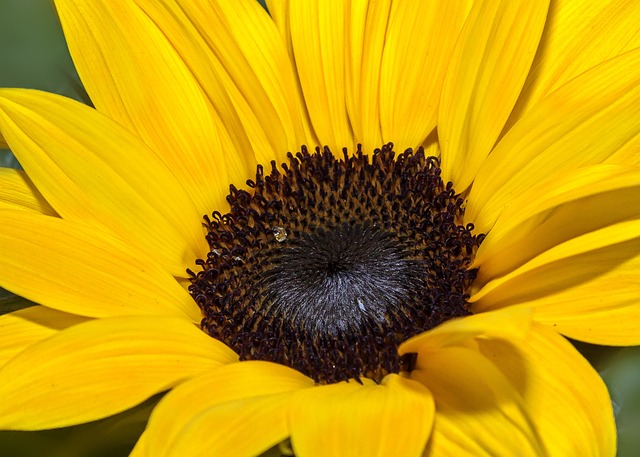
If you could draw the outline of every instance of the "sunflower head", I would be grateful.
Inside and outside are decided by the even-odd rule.
[[[380,381],[386,374],[410,369],[412,355],[398,356],[398,344],[451,318],[469,315],[467,289],[476,275],[469,267],[482,236],[472,235],[473,224],[462,225],[463,199],[441,179],[438,158],[426,157],[423,148],[396,155],[390,143],[367,157],[359,146],[355,156],[344,150],[342,158],[336,158],[327,148],[311,153],[305,148],[278,169],[274,161],[269,175],[259,166],[255,181],[248,181],[251,193],[232,186],[228,200],[232,210],[224,216],[218,212],[205,219],[210,250],[206,259],[197,260],[203,270],[193,274],[190,292],[204,313],[202,326],[210,335],[228,344],[244,359],[268,360],[291,366],[322,383],[365,377]]]
[[[131,456],[257,455],[289,437],[298,456],[379,455],[614,456],[615,424],[607,389],[593,369],[562,336],[607,345],[638,344],[640,253],[640,141],[640,34],[640,2],[610,0],[585,2],[512,0],[354,1],[296,0],[270,2],[268,15],[254,0],[54,1],[72,55],[93,107],[36,91],[0,90],[0,132],[26,172],[0,173],[0,286],[45,306],[8,316],[0,325],[21,337],[1,339],[11,345],[0,367],[0,428],[45,429],[91,421],[129,408],[168,388]]]

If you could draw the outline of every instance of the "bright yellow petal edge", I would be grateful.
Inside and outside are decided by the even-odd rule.
[[[421,60],[411,61],[411,50],[392,47],[411,44],[412,39],[403,39],[383,50],[377,49],[374,39],[370,54],[352,54],[364,40],[358,34],[360,30],[380,30],[379,17],[369,17],[363,2],[342,8],[338,3],[326,6],[321,15],[304,14],[303,2],[281,2],[278,6],[278,26],[284,38],[281,43],[273,39],[275,30],[268,17],[247,0],[240,1],[237,9],[223,7],[214,2],[212,9],[204,12],[225,18],[220,23],[250,18],[258,26],[245,28],[231,27],[216,43],[217,35],[200,36],[198,9],[180,8],[182,2],[167,1],[160,6],[144,1],[129,2],[120,9],[98,0],[87,3],[60,0],[56,3],[81,74],[93,80],[90,95],[100,96],[102,105],[97,108],[105,119],[101,120],[87,108],[70,108],[68,102],[53,100],[45,94],[24,95],[19,92],[8,93],[3,106],[2,135],[26,164],[27,178],[18,174],[2,179],[16,189],[0,193],[0,203],[14,221],[12,232],[4,235],[6,240],[18,238],[21,227],[28,228],[23,237],[25,243],[33,239],[42,219],[44,228],[54,227],[70,239],[77,232],[77,246],[89,247],[93,230],[99,230],[98,239],[113,249],[117,246],[134,260],[144,248],[135,243],[142,231],[132,216],[137,208],[117,209],[133,200],[139,202],[161,225],[154,224],[158,240],[169,240],[171,231],[189,233],[187,237],[173,241],[179,245],[163,247],[168,253],[162,266],[150,273],[141,266],[134,266],[149,285],[134,281],[130,288],[138,293],[157,290],[184,297],[174,286],[171,274],[183,274],[184,259],[178,254],[187,246],[195,252],[201,249],[194,242],[199,229],[198,209],[207,207],[206,201],[221,201],[227,181],[222,163],[230,176],[242,176],[260,154],[256,150],[248,151],[258,145],[287,143],[300,135],[302,124],[309,141],[333,144],[338,136],[345,141],[372,141],[358,136],[366,131],[389,142],[397,139],[385,137],[385,132],[394,131],[400,143],[421,144],[430,132],[419,132],[415,124],[396,125],[380,116],[380,126],[376,125],[377,116],[360,116],[357,100],[362,100],[370,107],[388,106],[395,99],[391,81],[402,81],[402,75],[393,73],[394,56],[404,65],[422,65]],[[211,449],[201,445],[216,446],[228,455],[244,455],[263,451],[290,435],[295,450],[301,455],[326,455],[348,449],[354,455],[386,455],[399,451],[404,455],[421,455],[424,445],[430,454],[479,455],[615,455],[615,433],[610,405],[604,386],[596,374],[571,346],[556,333],[538,322],[549,323],[563,319],[575,334],[580,334],[580,326],[566,307],[561,316],[542,317],[541,308],[532,312],[525,308],[512,307],[451,322],[415,338],[403,345],[401,351],[418,353],[418,366],[408,377],[391,375],[379,386],[365,381],[363,386],[354,382],[314,387],[310,380],[290,369],[265,362],[234,363],[234,355],[221,348],[209,361],[200,346],[207,338],[183,317],[154,316],[153,299],[139,304],[149,316],[131,316],[131,309],[118,311],[113,302],[106,305],[99,300],[100,311],[83,312],[81,295],[70,290],[66,299],[61,299],[61,287],[41,287],[41,302],[59,303],[58,309],[101,318],[93,322],[69,321],[70,328],[63,326],[52,333],[26,324],[15,328],[17,315],[0,322],[13,322],[16,333],[26,336],[24,346],[16,345],[0,373],[15,380],[0,392],[1,398],[12,398],[0,420],[6,427],[35,429],[80,422],[110,414],[131,406],[160,390],[182,383],[166,397],[154,413],[147,429],[133,455],[208,455]],[[509,9],[502,10],[497,2],[487,1],[473,5],[473,15],[462,1],[451,9],[457,14],[435,35],[443,37],[442,60],[463,54],[485,44],[461,40],[457,51],[452,48],[455,36],[460,34],[464,16],[475,18],[465,33],[477,26],[483,34],[497,27],[492,35],[498,44],[477,67],[468,81],[461,72],[452,69],[449,75],[440,74],[432,83],[435,87],[444,84],[448,94],[440,111],[441,119],[454,119],[449,124],[481,146],[465,151],[454,145],[442,148],[445,161],[460,162],[467,152],[474,161],[474,171],[464,170],[465,176],[478,169],[486,188],[502,196],[508,191],[491,179],[492,171],[482,161],[488,153],[489,159],[497,162],[490,143],[497,139],[502,163],[509,163],[511,146],[524,138],[514,134],[497,137],[501,126],[511,108],[503,105],[503,95],[523,111],[530,111],[510,120],[516,123],[515,132],[522,131],[537,118],[545,118],[539,129],[570,152],[567,157],[580,155],[580,150],[572,149],[571,130],[548,132],[553,126],[552,108],[567,99],[563,93],[596,100],[626,122],[617,124],[613,141],[607,142],[607,153],[586,164],[590,165],[610,157],[623,157],[631,163],[637,162],[637,155],[632,152],[638,136],[638,123],[629,107],[636,105],[637,91],[628,93],[622,104],[610,105],[607,98],[616,99],[616,90],[627,94],[624,84],[633,84],[638,75],[635,55],[621,56],[617,55],[634,47],[605,46],[607,53],[591,55],[579,72],[565,71],[572,76],[590,68],[597,68],[568,83],[530,106],[515,101],[520,86],[535,87],[530,73],[525,84],[524,79],[532,57],[542,80],[553,80],[552,71],[563,65],[562,58],[541,46],[534,59],[532,54],[516,56],[513,61],[495,59],[503,45],[505,56],[513,54],[507,31],[509,25],[520,25],[518,32],[534,42],[538,33],[544,6],[514,2]],[[279,59],[297,53],[298,59],[276,69],[268,67],[268,59],[261,62],[255,73],[267,78],[284,73],[285,91],[272,80],[265,80],[262,93],[253,93],[242,76],[251,66],[251,58],[238,59],[238,68],[233,68],[233,55],[223,56],[227,64],[222,64],[213,57],[222,44],[242,39],[237,30],[251,34],[268,33],[271,40],[269,50]],[[144,72],[136,71],[128,59],[116,60],[112,51],[108,63],[96,62],[97,50],[111,51],[104,37],[115,31],[120,38],[126,38],[128,26],[134,23],[149,33],[140,40],[145,47],[158,50],[166,65],[147,65]],[[94,400],[96,390],[105,389],[100,380],[111,379],[123,381],[129,355],[142,356],[142,361],[158,368],[158,377],[139,378],[140,384],[125,395],[116,389],[111,395],[119,401],[108,405]],[[30,391],[30,387],[46,384],[48,374],[29,365],[30,362],[50,362],[64,392],[72,392],[74,383],[61,367],[68,363],[76,363],[88,370],[77,373],[79,379],[88,379],[85,395],[70,395],[74,406],[69,411],[60,411],[65,395],[42,388],[41,392]],[[129,152],[128,159],[137,162],[132,169],[150,164],[166,178],[159,179],[147,168],[148,175],[133,177],[109,155],[108,138],[117,138],[118,153]],[[397,2],[406,8],[391,7],[390,37],[394,30],[413,30],[421,40],[420,29],[408,23],[416,17],[405,3]],[[178,344],[174,348],[183,361],[167,360],[155,352],[171,345],[171,337],[166,342],[154,324],[168,326],[173,339],[186,335],[185,346]],[[566,9],[558,7],[561,2],[551,2],[547,24],[558,24],[553,33],[563,37],[562,27],[569,29],[572,23]],[[220,386],[221,392],[226,382],[241,385],[227,397],[219,394],[196,405],[202,394],[197,388],[207,384]],[[355,13],[353,21],[361,21],[360,28],[349,29],[350,36],[333,37],[329,26],[338,22],[347,23],[348,12]],[[432,119],[440,102],[438,90],[430,94],[422,93],[425,106],[419,118]],[[68,183],[84,182],[75,188],[83,197],[83,204],[74,203],[71,188],[58,187],[46,171],[54,171]],[[602,320],[608,332],[626,316],[635,316],[638,312],[630,301],[618,309],[616,319]],[[133,333],[117,332],[104,353],[91,346],[89,335],[101,341],[115,328],[111,325],[122,326]],[[614,268],[607,284],[614,291],[618,286],[620,273],[632,279],[639,274],[635,261],[619,272]],[[499,77],[509,72],[510,63],[517,67],[520,80],[513,83],[506,95],[500,93]],[[464,87],[478,98],[472,106],[461,105],[451,87]],[[98,184],[100,173],[108,173],[121,183],[112,194]],[[507,205],[495,203],[491,211],[476,210],[482,221],[497,219]],[[594,123],[582,122],[576,115],[576,123],[586,125],[593,136],[606,139],[612,133]],[[398,119],[404,119],[411,95],[409,91],[386,114],[400,112]],[[518,8],[528,11],[527,16],[535,25],[536,33],[528,34],[525,26],[516,20]],[[160,193],[168,191],[156,185],[170,181],[172,197],[164,198],[146,190],[145,186],[155,184]],[[207,137],[219,147],[227,150],[227,157],[207,156]],[[544,150],[538,143],[528,141],[527,154],[519,160],[539,157]],[[56,348],[79,348],[88,346],[85,356],[81,350],[68,352],[71,362],[64,358],[55,361]],[[203,359],[203,369],[173,373],[181,364]],[[589,40],[585,33],[577,33],[576,41],[566,45],[569,49],[588,47]],[[171,95],[180,95],[194,104],[194,109],[179,117],[179,98]],[[328,108],[303,112],[310,107],[308,100],[292,100],[288,97],[302,93],[317,104]],[[37,271],[37,256],[25,256],[19,260],[23,268]],[[86,368],[89,355],[111,361],[103,366]],[[86,252],[86,262],[98,254],[97,242],[93,246],[73,255],[79,258]],[[351,61],[345,65],[340,58],[344,43],[351,43]],[[419,83],[421,72],[412,67],[406,88]],[[121,269],[110,266],[102,273],[113,273],[113,279],[127,281]],[[385,65],[379,75],[368,73],[377,69],[367,59],[382,58]],[[191,158],[185,163],[180,163],[178,152],[188,142]],[[612,1],[603,11],[602,22],[611,18],[618,4]],[[359,57],[369,69],[360,77],[353,67]],[[162,427],[173,426],[168,446],[156,447],[165,440]],[[64,162],[64,145],[73,144],[76,155]],[[272,119],[279,133],[275,138],[264,138]],[[77,133],[70,127],[88,117],[85,132]],[[236,52],[251,54],[251,40],[243,41]],[[400,448],[392,438],[394,433],[408,433]],[[85,228],[79,226],[87,220],[75,215],[89,213],[94,222]],[[190,177],[201,184],[210,184],[206,193],[193,186]],[[167,207],[196,215],[177,218]],[[520,192],[525,192],[536,183],[522,179]],[[172,415],[184,402],[184,412],[174,424]],[[163,91],[154,95],[154,87],[159,81],[174,81],[163,85]],[[28,292],[29,284],[18,277],[11,280]],[[213,65],[213,77],[205,75],[203,62]],[[109,215],[126,222],[105,227],[105,222],[110,223]],[[586,381],[578,387],[571,383],[577,373]],[[210,434],[209,424],[220,424],[220,434]],[[161,109],[145,111],[145,98]],[[179,35],[181,30],[189,30],[194,40],[186,40]],[[485,26],[477,17],[500,18]],[[51,162],[44,166],[33,158],[39,154]],[[475,201],[471,198],[472,208],[481,208],[487,200]],[[59,274],[52,267],[47,279],[51,283]],[[624,79],[612,77],[612,69],[624,72]],[[602,109],[596,102],[592,111],[594,119]],[[175,81],[181,81],[180,92],[171,92]],[[240,153],[234,148],[236,144],[251,145]],[[352,78],[351,82],[342,80],[345,67]],[[336,119],[340,121],[334,130],[324,128]],[[625,256],[623,246],[609,255]],[[93,51],[83,51],[83,43],[91,42]],[[39,394],[56,394],[42,403]],[[569,161],[569,174],[579,165]],[[446,171],[456,176],[464,172],[460,169]],[[166,28],[166,35],[158,34],[157,26]],[[535,98],[524,92],[519,100]],[[211,122],[200,125],[209,112]],[[72,303],[73,308],[62,308],[62,302]],[[105,18],[91,24],[90,33],[87,24],[99,17]],[[44,126],[58,134],[49,137]],[[309,133],[307,115],[315,132]],[[562,115],[572,119],[574,109]],[[246,442],[250,433],[255,433],[255,440]],[[616,227],[609,232],[624,232],[624,228]],[[607,309],[596,309],[594,314],[607,313]],[[265,97],[270,99],[268,105],[260,107]],[[592,38],[590,42],[602,41],[601,35]],[[511,177],[512,173],[504,173],[503,182]],[[600,77],[603,84],[589,84]],[[216,99],[216,92],[230,92]],[[85,8],[101,13],[92,16]],[[46,290],[56,291],[54,300]],[[356,86],[366,82],[366,91]],[[278,113],[278,122],[271,114],[272,110]],[[602,258],[594,252],[594,263]],[[57,111],[60,107],[68,107],[67,112]],[[376,96],[376,80],[381,92]],[[319,64],[313,55],[325,60]],[[13,254],[13,267],[19,263]],[[490,113],[501,113],[498,120]],[[461,395],[451,397],[453,389]],[[237,129],[240,123],[248,132]],[[80,281],[74,288],[83,290]],[[327,11],[341,17],[331,18]],[[323,430],[322,436],[316,432],[317,427]],[[308,34],[301,33],[303,23]],[[491,222],[486,225],[490,237]],[[620,24],[621,32],[629,25]],[[60,271],[68,273],[74,269],[68,268]],[[250,36],[261,44],[260,37]],[[172,310],[171,303],[162,308]],[[205,136],[192,136],[194,131]],[[199,170],[199,162],[207,165]],[[527,48],[536,47],[527,41]],[[25,375],[18,375],[26,366]],[[298,105],[305,107],[297,113]],[[599,323],[598,318],[588,324]],[[86,153],[86,164],[81,157]],[[542,30],[543,37],[550,32]],[[241,90],[248,91],[244,98]],[[491,132],[482,131],[488,126]],[[243,384],[244,378],[252,380]]]

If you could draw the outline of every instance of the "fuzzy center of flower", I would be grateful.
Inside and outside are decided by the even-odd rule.
[[[310,154],[305,147],[278,170],[274,161],[268,176],[259,165],[255,181],[247,181],[250,191],[238,190],[232,184],[228,199],[232,211],[224,215],[216,212],[205,218],[210,254],[196,262],[202,270],[191,274],[190,292],[203,313],[202,330],[233,348],[243,360],[268,360],[293,367],[322,384],[365,377],[380,381],[386,374],[411,369],[411,357],[400,357],[396,349],[405,340],[455,317],[468,316],[467,291],[477,271],[468,268],[483,236],[472,234],[473,225],[462,226],[463,200],[441,179],[438,159],[410,150],[396,156],[390,143],[368,157],[358,148],[356,155],[337,158],[327,149]]]

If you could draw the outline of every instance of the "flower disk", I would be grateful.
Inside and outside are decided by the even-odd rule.
[[[400,358],[396,349],[402,341],[452,318],[468,315],[467,290],[477,271],[468,268],[484,235],[472,235],[473,225],[462,226],[463,200],[440,177],[439,159],[425,156],[422,148],[395,156],[392,143],[374,151],[371,160],[359,147],[355,155],[337,159],[327,148],[310,153],[305,147],[278,170],[274,161],[268,176],[259,165],[255,182],[247,181],[252,193],[230,186],[230,211],[226,216],[214,211],[212,218],[205,217],[210,251],[206,260],[196,261],[203,271],[191,274],[191,294],[203,312],[202,328],[210,335],[231,346],[243,359],[266,360],[291,366],[322,384],[363,377],[379,381],[387,374],[410,369],[411,358]]]

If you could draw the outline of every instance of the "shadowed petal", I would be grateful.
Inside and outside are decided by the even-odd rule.
[[[615,427],[611,406],[605,385],[587,361],[563,338],[546,326],[530,321],[531,311],[522,308],[482,314],[449,322],[432,331],[413,338],[401,347],[400,353],[418,352],[416,367],[409,376],[425,384],[432,391],[436,404],[436,416],[428,455],[494,456],[531,455],[570,456],[614,456],[615,452]],[[459,337],[458,332],[468,335],[466,339]],[[520,328],[520,337],[513,331]]]
[[[37,213],[52,216],[58,215],[42,195],[24,171],[8,168],[0,168],[0,209],[21,210],[33,211]]]
[[[0,340],[0,367],[16,355],[31,345],[54,335],[60,331],[77,324],[87,321],[87,318],[62,312],[41,306],[33,306],[0,316],[0,332],[2,336]]]
[[[597,373],[581,355],[573,348],[571,344],[549,327],[534,323],[533,330],[528,336],[526,342],[515,347],[506,341],[484,339],[479,341],[480,351],[495,364],[520,392],[526,402],[528,410],[550,455],[559,457],[572,456],[611,457],[615,455],[615,438],[616,434],[612,408],[606,387]]]
[[[426,354],[424,365],[412,372],[411,377],[427,386],[432,391],[436,404],[436,416],[428,454],[437,455],[510,457],[516,455],[544,456],[548,455],[524,401],[515,388],[501,372],[477,350],[460,347],[448,347]]]

